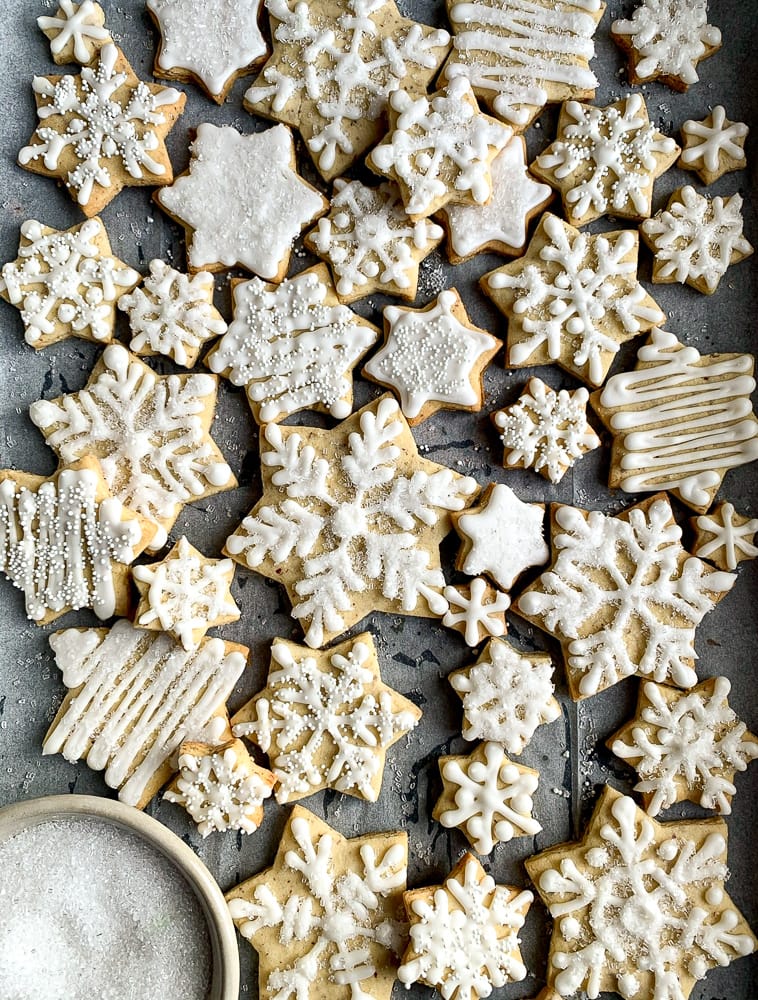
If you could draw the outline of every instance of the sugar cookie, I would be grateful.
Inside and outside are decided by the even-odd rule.
[[[758,531],[758,518],[750,518],[736,513],[734,505],[729,502],[723,501],[708,514],[689,519],[696,535],[692,553],[711,562],[722,570],[734,571],[740,562],[758,557],[758,547],[754,544],[755,536]]]
[[[59,0],[59,6],[54,15],[44,15],[37,18],[38,26],[50,41],[50,47],[53,61],[58,65],[76,62],[88,67],[94,60],[103,46],[113,41],[105,25],[105,14],[101,6],[91,0],[83,0],[79,3],[69,0]]]
[[[469,583],[455,586],[449,585],[444,588],[443,595],[449,606],[442,619],[442,625],[461,632],[467,645],[474,647],[487,638],[504,635],[507,629],[505,617],[505,612],[510,605],[509,597],[492,586],[483,577],[477,577]]]
[[[683,146],[678,165],[682,168],[695,171],[705,184],[711,184],[725,173],[742,169],[747,165],[744,146],[749,130],[745,123],[728,121],[723,105],[717,105],[703,121],[686,120],[681,127]]]

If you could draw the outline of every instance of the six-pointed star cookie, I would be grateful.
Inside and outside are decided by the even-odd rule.
[[[225,551],[237,561],[285,585],[292,604],[292,615],[303,623],[307,645],[320,647],[359,621],[372,609],[422,616],[442,616],[448,607],[441,593],[445,583],[440,567],[439,544],[450,529],[450,512],[466,508],[478,490],[475,481],[420,457],[413,436],[395,400],[384,395],[331,430],[268,424],[261,430],[262,497],[234,534],[227,539]]]
[[[406,885],[408,852],[406,832],[371,834],[348,840],[300,805],[294,807],[283,831],[273,866],[233,888],[226,896],[230,912],[241,936],[250,942],[259,955],[260,996],[297,996],[298,1000],[353,1000],[360,996],[389,1000],[399,961],[394,949],[404,917],[402,895]]]
[[[754,544],[755,536],[758,531],[758,518],[751,518],[737,513],[732,503],[723,500],[709,513],[690,519],[690,523],[695,532],[694,554],[711,562],[723,570],[734,571],[740,562],[758,557],[758,547]]]
[[[53,60],[57,65],[77,62],[83,65],[90,65],[103,45],[112,41],[110,34],[105,27],[105,15],[101,6],[91,0],[84,0],[80,3],[76,3],[72,0],[60,0],[59,6],[54,15],[43,15],[37,18],[38,26],[50,41],[50,47]]]
[[[363,375],[395,391],[400,399],[401,409],[411,425],[418,424],[442,408],[478,412],[483,406],[483,371],[500,348],[500,342],[490,334],[472,324],[457,290],[452,288],[444,291],[428,306],[422,309],[388,306],[384,309],[385,342],[381,349],[364,365]]]
[[[678,164],[682,168],[694,171],[705,184],[711,184],[725,173],[741,169],[746,166],[746,158],[744,148],[746,138],[749,132],[748,126],[741,122],[733,122],[727,119],[723,105],[717,105],[703,121],[686,120],[681,127],[682,139],[682,151]]]
[[[483,577],[475,577],[470,584],[447,585],[442,593],[449,606],[441,621],[443,625],[461,633],[467,645],[474,647],[487,638],[504,635],[507,630],[505,613],[510,605],[510,597],[492,586]]]
[[[328,787],[372,802],[379,798],[387,749],[413,729],[423,714],[412,702],[382,683],[376,649],[371,633],[363,633],[327,650],[316,651],[282,639],[273,640],[267,686],[236,713],[232,720],[234,736],[244,736],[257,744],[269,756],[271,768],[278,780],[275,796],[280,803],[299,799]]]
[[[727,826],[720,820],[682,821],[661,824],[647,816],[632,800],[606,785],[581,841],[551,848],[525,861],[529,875],[554,919],[548,962],[548,982],[561,997],[570,998],[583,988],[591,998],[609,990],[636,1000],[687,1000],[694,987],[712,967],[724,965],[755,950],[758,944],[744,919],[724,890],[727,874]]]
[[[61,180],[86,216],[96,216],[125,186],[166,185],[172,183],[173,175],[164,140],[184,108],[186,96],[173,89],[140,81],[119,49],[107,42],[99,51],[96,64],[82,69],[80,75],[34,76],[33,85],[40,124],[29,142],[18,154],[18,163],[32,172]]]
[[[189,270],[217,271],[240,265],[268,280],[281,281],[287,273],[293,243],[303,229],[329,208],[326,199],[297,173],[293,138],[289,129],[281,125],[256,133],[244,135],[229,126],[218,127],[204,122],[198,127],[188,172],[178,177],[174,184],[155,193],[154,198],[161,207],[186,229]]]

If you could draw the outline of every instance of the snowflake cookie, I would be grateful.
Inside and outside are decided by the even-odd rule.
[[[478,412],[483,406],[483,371],[502,345],[496,338],[471,323],[457,288],[441,291],[437,299],[424,308],[416,309],[391,305],[384,308],[385,340],[383,346],[364,366],[363,375],[395,391],[399,398],[402,411],[411,425],[418,424],[442,408]]]
[[[727,119],[723,105],[717,105],[703,121],[686,120],[681,127],[683,146],[678,165],[683,168],[694,171],[705,184],[711,184],[727,172],[743,169],[746,165],[746,158],[744,148],[746,138],[749,132],[748,126],[741,122],[733,122]]]
[[[543,828],[532,816],[533,801],[532,797],[538,786],[539,772],[511,762],[499,744],[488,742],[480,744],[469,756],[444,756],[439,759],[439,769],[444,789],[434,808],[432,816],[446,828],[459,827],[478,854],[491,854],[496,844],[508,842],[515,837],[534,836]]]
[[[642,0],[634,10],[631,18],[613,21],[611,28],[611,38],[629,55],[629,81],[634,84],[657,80],[678,91],[685,91],[700,79],[695,68],[701,60],[709,57],[721,47],[721,31],[707,22],[707,0]]]
[[[85,389],[50,400],[39,400],[30,406],[30,418],[65,464],[91,454],[99,458],[105,479],[114,496],[160,528],[150,547],[160,549],[184,504],[236,487],[236,480],[210,434],[216,400],[217,378],[206,374],[192,374],[160,376],[120,345],[109,345],[95,366]]]
[[[727,825],[717,820],[658,823],[638,808],[632,799],[606,786],[593,814],[583,840],[551,848],[525,861],[529,875],[554,919],[548,969],[548,984],[564,999],[582,990],[593,1000],[602,992],[616,991],[627,1000],[687,1000],[694,987],[712,967],[724,965],[755,950],[758,942],[723,887],[727,877]]]
[[[592,395],[592,406],[614,436],[609,485],[633,493],[667,490],[701,514],[708,510],[728,470],[758,459],[758,423],[749,398],[756,385],[753,375],[754,358],[746,354],[702,355],[693,347],[683,345],[672,333],[654,328],[647,343],[639,351],[636,369],[614,375],[602,389]]]
[[[273,54],[245,96],[244,106],[252,113],[283,122],[299,129],[322,177],[327,181],[339,176],[382,136],[389,95],[408,85],[424,93],[448,52],[450,35],[400,16],[394,0],[325,0],[317,4],[307,4],[294,0],[265,0],[271,23]]]
[[[417,981],[436,988],[446,1000],[477,1000],[489,997],[495,988],[524,979],[527,971],[521,958],[519,934],[533,899],[532,893],[510,886],[496,884],[473,855],[466,852],[441,885],[404,892],[405,907],[410,921],[410,941],[397,974],[399,981],[408,987]]]
[[[256,69],[269,53],[258,23],[263,0],[226,0],[222,3],[197,4],[196,0],[147,0],[146,7],[161,34],[160,45],[155,59],[154,72],[157,77],[184,82],[197,82],[217,104],[222,104],[237,79]]]
[[[33,220],[24,221],[20,229],[19,257],[3,266],[0,282],[0,296],[20,310],[27,343],[38,350],[70,337],[79,337],[107,344],[113,340],[116,303],[140,281],[140,275],[113,255],[105,227],[99,218],[94,218],[61,232]]]
[[[195,648],[210,628],[236,621],[240,618],[240,610],[232,597],[230,588],[234,574],[234,565],[231,559],[218,560],[206,558],[182,536],[162,561],[148,565],[140,565],[133,568],[132,575],[141,598],[133,620],[138,627],[166,632],[182,644],[187,651]]]
[[[103,46],[113,41],[105,25],[105,15],[101,6],[91,0],[84,0],[80,3],[76,3],[72,0],[59,0],[59,6],[54,15],[44,15],[37,18],[38,26],[49,40],[53,61],[58,65],[76,62],[84,66],[90,65],[94,60]]]
[[[664,321],[666,317],[637,279],[639,234],[628,230],[592,235],[580,231],[547,212],[542,218],[523,257],[486,274],[479,280],[483,290],[508,318],[507,363],[511,368],[556,363],[583,381],[595,386],[602,384],[622,343]]]
[[[639,221],[650,216],[654,181],[675,163],[681,150],[673,139],[657,132],[650,122],[646,105],[641,95],[633,94],[617,102],[602,108],[571,101],[563,105],[558,122],[557,139],[529,166],[532,173],[560,191],[565,214],[569,223],[580,227],[607,214]]]
[[[378,291],[409,300],[416,298],[420,262],[433,251],[445,235],[443,229],[431,220],[423,219],[413,223],[405,212],[397,185],[388,182],[375,187],[369,187],[356,180],[338,179],[334,183],[334,194],[329,215],[319,220],[318,227],[306,236],[305,247],[328,262],[334,275],[338,295],[341,302],[351,302]]]
[[[257,831],[263,816],[263,801],[271,795],[276,778],[270,771],[256,765],[240,740],[230,740],[218,746],[191,741],[180,744],[178,761],[179,773],[164,794],[164,800],[183,806],[196,824],[203,839],[213,832],[240,831],[247,834]]]
[[[709,678],[688,692],[649,682],[641,685],[635,717],[606,741],[612,752],[633,766],[641,779],[635,787],[642,795],[646,811],[653,816],[680,801],[692,801],[707,809],[714,809],[723,814],[731,813],[731,800],[736,791],[733,781],[736,772],[746,770],[748,763],[758,756],[758,740],[728,705],[731,684],[726,677]]]
[[[233,888],[226,897],[231,915],[242,937],[249,941],[259,955],[259,987],[261,996],[313,1000],[328,997],[333,1000],[390,1000],[404,924],[402,895],[406,885],[408,852],[406,832],[371,834],[348,840],[300,805],[294,807],[283,831],[273,866]]]
[[[468,584],[455,586],[447,585],[442,593],[449,606],[442,619],[442,624],[463,634],[466,644],[472,647],[476,646],[486,638],[504,635],[507,630],[505,612],[510,605],[510,597],[491,586],[483,577],[477,577]]]
[[[254,417],[258,423],[276,422],[304,409],[316,409],[342,420],[351,413],[353,402],[352,369],[376,341],[380,330],[339,302],[326,264],[319,264],[278,285],[264,283],[258,278],[233,284],[233,320],[226,334],[205,359],[211,370],[228,378],[234,385],[244,387]]]
[[[445,583],[440,567],[439,544],[450,529],[450,512],[466,508],[478,490],[475,481],[420,457],[413,436],[395,400],[385,395],[356,413],[332,430],[267,424],[261,432],[263,496],[227,542],[225,551],[236,561],[284,584],[293,606],[292,615],[303,623],[306,644],[319,648],[358,622],[372,609],[422,616],[442,616],[449,606],[441,593]]]
[[[24,595],[27,617],[38,624],[47,624],[71,609],[91,608],[100,619],[126,613],[130,603],[128,566],[145,548],[155,534],[155,528],[111,495],[98,462],[88,455],[80,461],[63,468],[48,478],[7,469],[0,470],[0,569]]]
[[[108,42],[98,52],[96,65],[82,68],[80,75],[34,76],[33,85],[40,124],[29,143],[18,153],[18,163],[32,172],[60,179],[87,217],[96,216],[125,186],[170,185],[174,176],[164,141],[184,108],[186,96],[175,89],[140,82],[120,49]]]
[[[445,88],[429,96],[398,90],[391,95],[389,102],[389,135],[371,151],[365,162],[373,171],[397,182],[407,214],[414,221],[427,217],[449,203],[483,205],[490,200],[492,193],[491,163],[512,136],[512,130],[497,120],[481,113],[469,81],[459,76]]]
[[[754,248],[743,235],[742,199],[738,193],[726,199],[721,197],[707,198],[688,185],[673,192],[666,207],[644,222],[641,227],[642,238],[654,254],[652,280],[656,283],[684,283],[705,294],[711,294],[715,292],[728,267],[752,255]]]
[[[553,667],[549,654],[519,651],[506,640],[491,639],[474,665],[450,673],[448,680],[463,703],[462,737],[472,742],[479,739],[501,743],[509,753],[519,756],[539,726],[553,722],[561,716],[561,708],[554,696]]]
[[[692,553],[711,562],[722,570],[734,571],[740,562],[758,557],[758,547],[754,544],[755,536],[758,531],[758,518],[749,518],[737,513],[732,503],[723,501],[710,512],[691,519],[690,523],[696,535]]]
[[[586,406],[590,396],[584,386],[572,392],[564,389],[557,392],[541,380],[535,377],[528,382],[516,403],[492,414],[492,421],[499,430],[504,449],[504,466],[516,468],[532,468],[556,485],[568,469],[584,454],[600,446],[600,440],[586,420]]]
[[[227,732],[225,705],[245,667],[248,648],[216,638],[203,640],[196,649],[186,651],[165,634],[136,628],[128,621],[120,618],[111,629],[69,629],[53,634],[49,640],[68,692],[45,737],[43,754],[61,753],[71,763],[84,759],[92,769],[104,771],[105,784],[118,790],[121,802],[143,809],[153,796],[174,774],[177,750],[186,741],[206,742],[206,735]]]
[[[694,643],[696,626],[733,586],[736,576],[716,570],[685,550],[680,542],[681,532],[665,494],[659,494],[615,516],[557,504],[552,507],[553,565],[519,597],[513,608],[524,618],[552,634],[563,644],[570,694],[576,700],[593,695],[633,674],[685,688],[696,684]]]
[[[602,0],[475,0],[467,2],[447,0],[448,13],[454,32],[454,48],[441,76],[448,81],[461,77],[468,79],[478,97],[499,116],[520,131],[526,129],[548,103],[564,101],[570,98],[589,99],[594,97],[598,81],[588,64],[594,55],[593,35],[606,9]]]
[[[172,268],[162,260],[155,259],[150,262],[150,274],[144,278],[143,286],[119,299],[118,305],[128,316],[132,334],[130,350],[143,356],[164,355],[170,357],[178,364],[188,368],[194,368],[203,345],[210,339],[226,333],[227,325],[213,304],[214,284],[213,276],[207,272],[200,272],[190,277]]]
[[[236,713],[232,720],[233,735],[247,737],[269,755],[272,770],[278,780],[276,796],[280,803],[300,799],[327,787],[371,801],[378,800],[387,750],[416,726],[422,714],[413,703],[382,683],[375,645],[371,633],[364,633],[326,651],[315,651],[281,639],[274,640],[267,686]]]
[[[203,123],[197,128],[188,171],[176,179],[172,186],[156,191],[154,197],[159,206],[186,230],[188,266],[191,272],[205,269],[214,272],[239,265],[270,281],[281,281],[287,273],[293,244],[304,228],[325,212],[329,202],[297,173],[293,138],[290,130],[282,125],[251,134],[242,134],[233,128]],[[230,209],[233,205],[234,225],[230,225]]]

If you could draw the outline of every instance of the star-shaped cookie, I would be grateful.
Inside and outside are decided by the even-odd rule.
[[[475,577],[470,584],[447,585],[442,593],[449,606],[442,619],[442,624],[461,633],[467,645],[474,647],[485,639],[504,635],[507,630],[505,614],[510,605],[510,598],[481,577]]]
[[[723,105],[717,105],[703,121],[686,120],[681,127],[682,139],[682,150],[678,164],[682,168],[694,171],[705,184],[711,184],[725,173],[742,169],[747,165],[744,147],[749,130],[748,126],[741,122],[734,122],[727,119]]]
[[[594,997],[605,990],[638,1000],[654,1000],[663,996],[686,1000],[695,986],[716,965],[722,966],[757,949],[758,942],[723,887],[727,876],[727,826],[720,820],[682,821],[661,824],[646,815],[632,800],[606,785],[581,841],[551,848],[525,861],[529,875],[554,920],[548,963],[548,983],[562,997],[569,998],[581,990]]]
[[[281,281],[287,273],[293,244],[304,228],[328,209],[327,200],[297,173],[292,132],[282,125],[251,134],[242,134],[233,128],[204,123],[199,126],[192,146],[189,170],[168,187],[153,194],[159,206],[186,229],[189,271],[206,269],[212,272],[239,265],[270,281]],[[229,223],[233,205],[234,225]]]
[[[50,41],[50,47],[53,60],[57,65],[77,62],[84,66],[90,65],[104,45],[112,41],[109,31],[105,27],[105,14],[101,6],[91,0],[82,0],[81,4],[70,0],[59,0],[59,6],[54,15],[43,15],[37,18],[38,26]]]
[[[734,571],[740,562],[758,557],[758,548],[755,544],[755,536],[758,531],[758,518],[751,518],[737,513],[733,504],[727,501],[722,501],[709,513],[690,519],[690,523],[695,532],[694,554],[711,562],[722,570]]]
[[[164,140],[184,108],[186,96],[174,89],[139,81],[121,50],[107,42],[99,51],[92,67],[84,67],[79,75],[34,77],[33,85],[40,124],[28,144],[19,151],[18,163],[32,172],[60,179],[87,217],[96,216],[125,186],[166,185],[172,183],[173,173]]]
[[[483,407],[483,371],[502,345],[494,336],[472,324],[456,288],[445,290],[425,308],[415,309],[390,305],[384,309],[385,342],[380,350],[364,365],[363,375],[393,390],[398,395],[402,411],[410,424],[415,425],[441,409],[452,409],[477,412]]]

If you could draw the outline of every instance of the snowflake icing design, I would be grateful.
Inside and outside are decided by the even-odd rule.
[[[693,549],[694,554],[710,561],[722,569],[733,571],[741,561],[758,557],[758,548],[754,543],[755,536],[758,531],[758,518],[747,518],[737,514],[733,504],[723,501],[710,515],[702,515],[696,518],[697,540],[696,545]]]
[[[111,41],[111,37],[104,25],[104,15],[101,7],[92,0],[84,0],[76,5],[73,0],[59,0],[59,9],[55,16],[43,15],[37,18],[38,27],[50,37],[50,47],[55,63],[63,62],[64,52],[70,47],[73,58],[83,65],[89,64],[98,50],[105,44]]]
[[[706,183],[712,182],[728,171],[744,168],[746,164],[744,146],[749,130],[747,125],[741,122],[732,122],[727,119],[725,108],[721,105],[716,105],[709,116],[702,121],[688,120],[684,122],[681,129],[684,142],[684,146],[680,159],[680,165],[688,169],[696,171]]]
[[[443,594],[450,607],[444,616],[442,622],[444,626],[459,629],[463,632],[465,641],[470,646],[475,646],[485,637],[503,635],[506,630],[504,614],[511,604],[507,595],[490,586],[484,578],[476,577],[468,586],[458,587],[450,585],[445,587]]]

